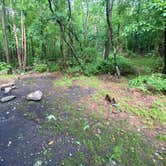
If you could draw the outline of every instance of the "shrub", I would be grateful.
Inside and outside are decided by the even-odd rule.
[[[0,73],[6,74],[12,69],[11,65],[8,64],[4,62],[0,62]]]
[[[54,72],[58,70],[58,68],[56,64],[54,63],[49,63],[47,64],[49,72]]]
[[[85,65],[84,70],[84,74],[88,76],[94,75],[98,73],[98,64],[96,63],[89,63]]]
[[[122,56],[117,56],[117,61],[121,74],[124,75],[132,74],[136,73],[136,70],[134,66],[131,61],[127,58]],[[115,73],[115,69],[113,56],[110,56],[108,60],[102,60],[99,66],[98,67],[98,71],[101,73],[109,73],[113,74]]]
[[[44,64],[40,63],[36,64],[38,63],[34,63],[34,69],[36,72],[40,72],[41,73],[47,71],[48,67],[47,64],[43,63]]]
[[[77,66],[69,67],[67,71],[66,70],[67,74],[72,74],[74,76],[79,76],[82,72],[82,71],[81,67],[76,65]]]
[[[166,76],[161,74],[154,74],[150,76],[140,76],[132,80],[130,80],[129,84],[131,88],[135,87],[144,91],[152,91],[152,92],[156,91],[160,91],[165,93],[166,91]]]

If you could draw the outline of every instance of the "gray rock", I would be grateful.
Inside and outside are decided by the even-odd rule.
[[[40,101],[42,99],[43,93],[39,90],[34,92],[33,92],[27,95],[26,99],[29,100],[36,101]]]
[[[16,88],[16,86],[14,84],[13,86],[4,88],[4,94],[7,94],[12,91],[12,90]]]
[[[4,103],[12,100],[16,98],[16,96],[10,95],[12,96],[7,96],[0,99],[0,102]]]

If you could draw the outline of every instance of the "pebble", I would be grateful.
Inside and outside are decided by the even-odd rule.
[[[9,141],[7,146],[10,147],[10,146],[12,143],[13,142]]]
[[[70,158],[72,155],[72,153],[69,153]]]

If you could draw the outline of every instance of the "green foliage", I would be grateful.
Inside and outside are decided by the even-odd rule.
[[[5,74],[7,74],[11,69],[12,68],[11,65],[8,64],[4,62],[0,62],[0,73]]]
[[[166,140],[166,134],[159,134],[157,137],[158,140],[165,142]]]
[[[132,80],[131,79],[129,83],[130,87],[134,88],[132,87],[134,87],[138,88],[144,91],[150,91],[154,92],[155,91],[166,92],[166,77],[165,75],[157,74],[153,74],[155,75],[147,76],[140,76]]]
[[[163,67],[163,62],[161,58],[156,56],[149,55],[141,57],[139,55],[135,55],[135,56],[130,57],[131,60],[134,65],[134,67],[135,65],[139,74],[149,74],[153,72],[157,72],[158,73],[162,71]]]
[[[58,71],[58,66],[54,63],[47,63],[48,69],[49,72],[53,72]]]
[[[48,68],[47,64],[39,63],[40,64],[34,63],[34,69],[36,72],[40,72],[41,73],[46,72]]]
[[[132,74],[136,73],[136,68],[135,70],[134,66],[130,60],[130,59],[127,58],[120,55],[118,56],[117,57],[117,63],[119,67],[121,74],[124,75]],[[98,72],[103,73],[109,73],[114,74],[116,72],[115,69],[114,61],[113,56],[110,56],[108,60],[106,61],[107,60],[102,60],[99,66],[98,67]]]

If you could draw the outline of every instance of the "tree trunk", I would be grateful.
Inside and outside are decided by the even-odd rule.
[[[106,39],[104,53],[104,59],[107,60],[109,56],[111,44],[112,46],[113,47],[114,47],[113,36],[113,31],[111,21],[110,19],[112,15],[112,12],[114,0],[112,0],[110,3],[110,0],[106,0],[106,17],[108,29],[107,30]]]
[[[26,46],[27,48],[26,36],[26,32],[25,25],[24,23],[23,33],[24,31],[23,35],[24,45],[23,46],[24,50],[22,51],[24,51],[23,62],[23,68],[25,71],[26,66],[27,56],[27,51]]]
[[[73,35],[72,34],[73,30],[72,17],[71,8],[71,4],[70,0],[66,0],[68,1],[68,12],[69,18],[68,19],[69,25],[68,29],[69,27],[69,33],[68,33],[70,41],[70,43],[72,46],[73,47],[74,40],[73,39]],[[73,54],[73,52],[71,48],[69,46],[68,53],[69,51],[69,55]]]
[[[22,37],[22,64],[23,70],[25,70],[26,64],[26,55],[27,57],[26,48],[26,33],[24,19],[25,19],[23,9],[21,12],[21,23]],[[22,4],[23,4],[23,0],[22,0]]]
[[[17,33],[17,29],[14,16],[13,3],[13,1],[11,0],[10,3],[11,5],[12,15],[13,27],[15,39],[16,45],[17,54],[19,67],[20,71],[22,68],[22,64],[21,57],[19,49],[19,43]]]
[[[165,26],[164,37],[164,66],[163,73],[166,74],[166,28]]]
[[[5,12],[6,14],[5,8],[5,4],[4,0],[2,0],[2,27],[4,42],[5,52],[6,56],[6,60],[9,65],[10,61],[10,58],[9,49],[7,37],[6,30],[6,29],[5,14],[6,16]]]
[[[64,50],[64,45],[65,37],[65,33],[64,28],[61,22],[59,20],[58,22],[59,26],[61,35],[61,37],[60,41],[61,39],[60,44],[60,49],[62,57],[62,61],[64,69],[66,69],[66,60]]]
[[[117,49],[116,50],[114,42],[113,37],[113,31],[112,24],[111,20],[113,7],[114,1],[115,0],[111,0],[111,3],[110,0],[106,0],[106,16],[108,29],[107,32],[105,45],[104,54],[104,59],[107,60],[109,56],[110,52],[110,48],[112,45],[113,53],[114,61],[114,65],[116,73],[116,74],[118,77],[119,79],[120,75],[120,71],[119,68],[117,64],[117,57],[116,59]]]

